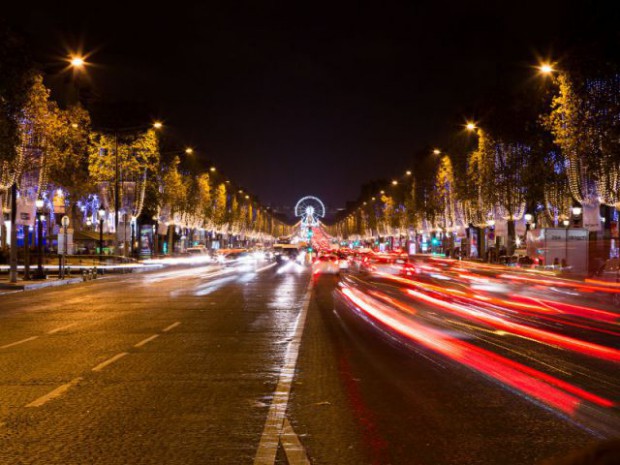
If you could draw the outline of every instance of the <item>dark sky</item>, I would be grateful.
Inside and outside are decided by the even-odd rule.
[[[274,205],[289,205],[305,194],[315,194],[335,208],[357,197],[361,184],[373,178],[394,176],[415,165],[414,153],[423,147],[441,145],[443,139],[455,132],[474,104],[493,89],[525,85],[537,56],[563,57],[574,46],[604,31],[606,37],[616,34],[619,14],[589,2],[470,2],[412,1],[400,3],[384,2],[208,2],[192,5],[187,2],[144,3],[82,2],[78,4],[51,2],[41,7],[30,1],[10,12],[10,21],[29,37],[38,60],[51,62],[69,47],[93,52],[89,60],[99,66],[90,69],[93,84],[105,98],[143,100],[155,107],[171,131],[211,159],[235,182]]]

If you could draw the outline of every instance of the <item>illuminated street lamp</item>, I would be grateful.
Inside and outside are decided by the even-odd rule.
[[[547,75],[551,75],[555,70],[552,65],[553,64],[547,63],[541,63],[539,67],[538,68],[541,74]]]
[[[397,184],[398,186],[398,182],[397,180],[393,180],[392,183],[392,185],[396,186]]]
[[[530,213],[526,213],[524,216],[524,218],[528,224],[529,223],[532,221],[533,217]]]
[[[210,166],[210,171],[213,172],[217,171],[216,170],[216,169],[213,165],[211,168]]]
[[[577,206],[572,208],[572,214],[575,216],[580,216],[582,212],[582,208]]]
[[[153,124],[153,128],[156,129],[161,129],[163,127],[163,123],[159,121],[155,121]]]
[[[477,129],[477,126],[472,122],[468,122],[465,127],[468,131],[473,131]]]
[[[405,174],[408,176],[411,176],[412,175],[412,171],[411,170],[407,170]]]
[[[193,154],[193,149],[191,147],[187,147],[185,150],[185,152],[188,156],[189,155]]]
[[[438,149],[434,149],[433,152],[434,155],[440,155],[441,153],[442,152]]]
[[[85,66],[85,61],[83,57],[76,55],[74,55],[70,57],[70,61],[69,62],[72,68],[77,69],[83,69]]]

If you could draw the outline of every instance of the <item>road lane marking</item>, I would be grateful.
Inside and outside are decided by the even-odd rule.
[[[39,336],[33,336],[31,337],[2,346],[0,346],[0,349],[3,349],[11,347],[28,342],[33,340],[38,339]]]
[[[280,438],[283,448],[286,454],[287,460],[289,465],[310,465],[311,463],[307,456],[306,452],[298,437],[288,419],[289,418],[284,418],[283,429]]]
[[[181,324],[181,322],[175,322],[162,330],[163,332],[167,332],[173,329]]]
[[[258,273],[271,268],[277,265],[275,262],[268,265],[255,270],[256,273]]]
[[[129,354],[126,352],[122,352],[99,364],[91,370],[95,372],[100,371],[107,366],[113,363]]]
[[[52,330],[47,332],[46,334],[51,335],[69,328],[78,324],[75,322],[70,324],[69,324]]]
[[[295,322],[294,335],[288,346],[276,389],[268,414],[253,465],[274,465],[277,451],[283,427],[291,389],[295,373],[298,354],[305,325],[306,317],[311,300],[312,288],[312,281],[310,281],[305,294],[302,308]]]
[[[26,405],[26,407],[39,407],[43,405],[49,401],[59,397],[81,381],[82,377],[78,377],[65,384],[62,385],[45,395],[41,397]]]
[[[159,337],[159,334],[155,334],[145,339],[134,345],[135,348],[137,348],[141,347],[146,344]]]

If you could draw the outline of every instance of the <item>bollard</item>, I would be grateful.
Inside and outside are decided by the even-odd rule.
[[[97,268],[96,265],[93,269],[93,279],[97,279]]]

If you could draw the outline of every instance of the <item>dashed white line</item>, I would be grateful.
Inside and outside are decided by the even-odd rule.
[[[159,334],[155,334],[145,339],[134,345],[135,348],[137,348],[141,347],[146,344],[159,337]]]
[[[126,352],[122,352],[99,364],[91,370],[95,372],[100,371],[107,366],[113,363],[129,354]]]
[[[41,397],[26,405],[26,407],[39,407],[43,405],[49,401],[61,396],[62,395],[82,380],[82,378],[78,377],[65,384],[62,385],[45,395]]]
[[[274,465],[278,446],[282,432],[292,384],[294,377],[298,355],[305,324],[307,312],[311,301],[312,281],[310,281],[304,299],[303,307],[298,316],[293,330],[294,335],[288,346],[276,389],[267,417],[253,465]]]
[[[39,336],[34,336],[18,341],[8,344],[1,346],[0,345],[0,349],[3,349],[19,345],[33,340],[38,339]]]
[[[77,322],[56,328],[47,332],[46,334],[51,335],[69,328],[76,325],[77,323]]]
[[[167,332],[173,329],[181,324],[181,322],[175,322],[162,330],[163,332]]]

